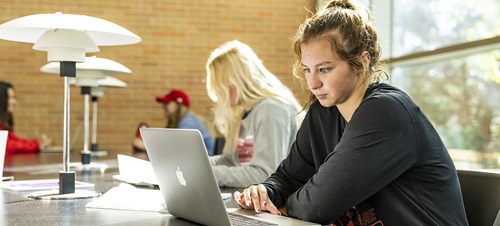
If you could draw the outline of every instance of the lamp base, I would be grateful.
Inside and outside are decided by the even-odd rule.
[[[91,163],[91,152],[89,151],[82,151],[81,153],[82,165],[87,165]]]
[[[63,171],[59,173],[59,194],[67,194],[74,193],[75,191],[75,177],[76,175],[74,171]]]
[[[94,156],[98,156],[96,157],[103,156],[107,156],[108,154],[108,152],[106,151],[99,151],[98,144],[96,143],[92,143],[91,146],[91,155]]]
[[[102,172],[104,172],[108,167],[108,165],[103,163],[99,163],[91,162],[88,164],[83,164],[80,162],[73,162],[75,163],[70,163],[69,166],[74,169],[72,170],[79,171],[83,171],[98,170]]]
[[[95,156],[98,157],[103,156],[107,156],[108,154],[108,152],[106,151],[92,151],[91,154],[91,156]]]

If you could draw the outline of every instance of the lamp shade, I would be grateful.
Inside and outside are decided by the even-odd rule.
[[[67,61],[82,62],[86,52],[97,52],[100,50],[97,46],[87,33],[82,31],[70,30],[48,30],[43,34],[33,47],[33,49],[48,52],[48,61],[53,62],[62,60]]]
[[[86,57],[85,62],[81,63],[76,63],[76,77],[73,81],[71,80],[69,81],[75,83],[72,85],[83,86],[87,86],[94,87],[99,86],[99,79],[105,79],[107,75],[116,74],[129,74],[133,71],[121,64],[112,60],[111,60],[94,56],[91,57]],[[39,68],[41,72],[57,74],[60,72],[60,64],[55,62],[51,62]]]
[[[96,86],[98,87],[93,87],[92,86],[90,95],[93,97],[103,97],[105,93],[105,91],[109,88],[105,86],[100,87],[102,86]]]
[[[124,82],[116,78],[110,76],[106,76],[106,78],[97,80],[99,86],[95,87],[92,87],[91,90],[91,96],[96,97],[100,97],[104,96],[105,90],[106,92],[109,87],[120,87],[122,88],[127,86],[128,85]]]
[[[127,87],[126,83],[116,78],[109,76],[107,76],[103,79],[98,79],[97,82],[97,86],[91,87],[91,96],[96,97],[100,97],[104,96],[105,91],[107,91],[109,87],[115,87],[122,88]],[[77,79],[75,78],[68,78],[70,86],[71,85],[79,86],[79,84],[77,84]]]
[[[65,14],[58,12],[54,14],[38,14],[21,17],[4,23],[0,25],[0,39],[29,43],[36,43],[45,32],[49,30],[74,30],[86,32],[97,46],[110,46],[132,44],[140,42],[141,38],[124,28],[116,24],[99,18],[83,15]]]
[[[98,87],[118,87],[122,88],[127,87],[127,84],[124,82],[116,78],[110,76],[106,76],[106,78],[102,79],[100,79],[96,82],[98,82]]]
[[[35,43],[32,49],[48,52],[48,62],[68,61],[77,62],[84,62],[86,52],[99,52],[98,46],[110,46],[132,44],[140,42],[141,38],[124,28],[111,22],[97,18],[83,15],[63,14],[59,12],[53,14],[38,14],[21,17],[4,23],[0,25],[0,39],[29,43]]]

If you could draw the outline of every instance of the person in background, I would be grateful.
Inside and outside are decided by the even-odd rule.
[[[38,140],[34,139],[24,139],[17,136],[14,132],[14,120],[13,113],[16,108],[17,104],[16,93],[14,87],[11,83],[0,81],[0,130],[8,130],[8,137],[6,147],[6,155],[12,154],[27,153],[35,153],[40,151],[40,149],[48,147],[52,144],[52,140],[43,133]]]
[[[177,89],[172,89],[163,96],[156,97],[157,102],[162,104],[165,116],[167,120],[166,128],[191,129],[198,129],[202,135],[209,156],[214,155],[215,141],[205,122],[202,118],[194,113],[189,109],[190,103],[188,96],[184,91]],[[143,127],[148,127],[147,123],[141,122],[138,127],[137,131],[132,143],[134,155],[139,155],[146,152],[142,138],[138,130]]]
[[[355,1],[343,0],[332,0],[300,26],[294,38],[293,48],[295,55],[294,74],[305,82],[310,92],[310,97],[305,107],[308,111],[289,154],[272,175],[260,184],[252,185],[240,192],[234,192],[234,198],[242,208],[253,209],[257,212],[264,210],[276,214],[284,214],[307,221],[330,225],[468,225],[456,169],[440,137],[427,117],[408,95],[399,89],[378,81],[387,76],[377,69],[380,50],[369,10]]]
[[[214,174],[220,187],[244,187],[261,181],[268,177],[286,156],[295,138],[298,127],[304,113],[300,113],[301,109],[300,105],[290,90],[272,73],[266,68],[253,50],[247,45],[237,40],[233,40],[223,44],[213,51],[207,61],[206,67],[207,75],[206,83],[208,94],[215,103],[214,114],[214,122],[218,131],[226,138],[222,154],[210,158]]]

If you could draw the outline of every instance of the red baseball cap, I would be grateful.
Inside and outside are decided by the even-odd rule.
[[[189,107],[189,99],[187,95],[187,94],[180,90],[174,89],[172,89],[163,96],[160,96],[156,98],[156,101],[162,103],[167,103],[173,101],[182,104],[187,107]]]

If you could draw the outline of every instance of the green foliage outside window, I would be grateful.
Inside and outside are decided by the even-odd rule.
[[[391,83],[405,90],[423,110],[435,126],[450,150],[473,151],[480,157],[476,162],[474,167],[485,168],[500,168],[500,50],[494,49],[472,55],[447,57],[438,61],[393,67],[391,73]],[[500,2],[496,0],[481,0],[477,1],[459,0],[455,1],[437,0],[414,1],[410,0],[393,1],[393,34],[392,53],[393,57],[430,50],[456,44],[494,37],[500,35]]]

